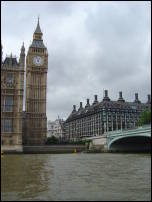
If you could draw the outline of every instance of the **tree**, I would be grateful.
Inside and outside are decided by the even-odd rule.
[[[54,137],[56,136],[50,136],[52,137],[48,137],[46,143],[47,145],[54,144],[58,144],[59,142],[58,138]]]
[[[141,114],[138,122],[138,126],[141,126],[145,124],[150,124],[151,122],[151,111],[144,110]]]

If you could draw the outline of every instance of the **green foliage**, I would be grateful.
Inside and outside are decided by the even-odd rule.
[[[54,137],[56,136],[52,136],[48,138],[47,139],[46,143],[47,145],[54,144],[58,144],[59,142],[58,138]]]
[[[78,144],[85,144],[84,141],[80,140],[76,140],[78,141],[70,141],[69,144],[75,144],[73,145]]]
[[[145,124],[150,124],[151,122],[151,111],[149,111],[145,110],[141,113],[140,118],[138,122],[138,126],[141,126]]]
[[[56,136],[52,136],[48,138],[47,137],[46,145],[52,145],[55,144],[55,145],[59,144],[57,145],[61,144],[65,144],[80,145],[85,145],[85,143],[88,143],[92,140],[78,140],[64,141],[55,137]]]
[[[86,143],[90,143],[92,141],[90,140],[76,140],[74,141],[70,141],[69,144],[72,144],[85,145]]]

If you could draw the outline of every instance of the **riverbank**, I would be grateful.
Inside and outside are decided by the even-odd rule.
[[[21,152],[21,150],[19,151],[14,149],[10,150],[3,150],[4,154],[50,154],[48,153],[56,154],[69,153],[73,153],[82,152],[86,150],[86,149],[85,145],[46,145],[48,146],[44,145],[46,146],[23,146],[23,150]]]
[[[46,153],[47,154],[51,153],[56,154],[69,153],[80,152],[85,151],[85,145],[51,145],[49,146],[23,146],[23,153],[26,154],[42,154]]]

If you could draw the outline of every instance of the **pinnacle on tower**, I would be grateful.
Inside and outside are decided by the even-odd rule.
[[[41,39],[42,41],[42,36],[43,34],[40,27],[39,22],[39,18],[38,16],[38,21],[36,29],[33,35],[33,39],[36,40],[40,41]]]
[[[25,52],[24,41],[21,48],[21,52],[24,53]]]
[[[34,33],[42,34],[39,23],[39,18],[38,16],[38,21],[36,29]]]
[[[22,67],[24,67],[25,61],[25,52],[24,41],[21,48],[20,56],[19,61],[19,62]]]

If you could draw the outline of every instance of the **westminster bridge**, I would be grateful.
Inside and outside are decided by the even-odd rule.
[[[111,131],[107,132],[101,136],[96,136],[85,138],[87,140],[91,140],[89,147],[90,150],[116,151],[127,152],[146,152],[151,150],[151,125],[147,125],[140,127],[131,129],[119,130]]]

